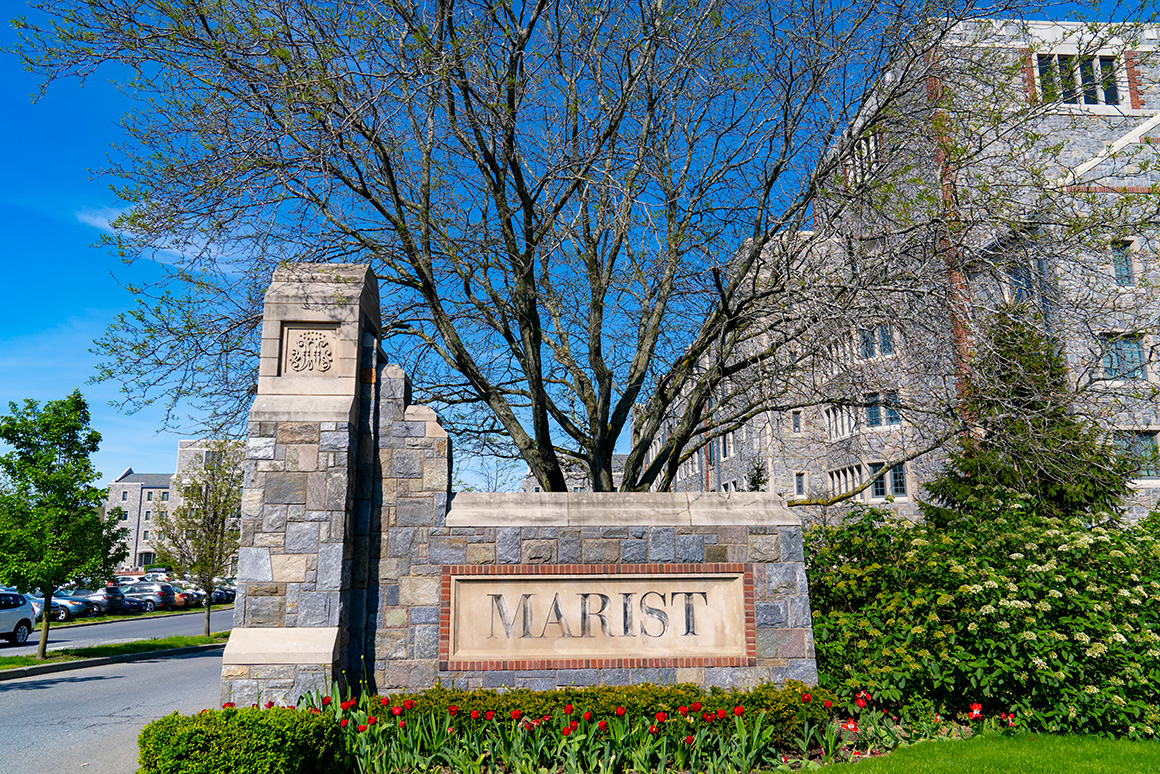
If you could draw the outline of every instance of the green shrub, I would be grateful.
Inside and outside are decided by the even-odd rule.
[[[1079,521],[1039,516],[1028,497],[1009,492],[942,528],[896,520],[887,512],[858,508],[844,526],[815,528],[806,535],[807,563],[819,671],[822,685],[847,697],[864,688],[878,701],[900,706],[916,700],[930,701],[947,712],[965,713],[976,701],[987,715],[1013,711],[1033,726],[1057,732],[1152,736],[1160,725],[1157,709],[1160,689],[1160,517],[1154,515],[1131,529],[1086,526]]]
[[[342,770],[345,756],[341,732],[332,720],[309,712],[284,709],[225,709],[192,716],[172,714],[151,723],[142,730],[139,740],[139,774],[326,774]]]

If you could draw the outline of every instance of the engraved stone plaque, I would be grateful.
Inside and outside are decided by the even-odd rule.
[[[298,325],[286,324],[283,330],[281,374],[293,376],[322,376],[330,374],[334,369],[337,350],[337,330],[332,326]]]
[[[597,660],[639,662],[680,660],[744,662],[750,654],[747,615],[745,573],[635,573],[614,572],[601,574],[450,576],[445,657],[450,662]]]

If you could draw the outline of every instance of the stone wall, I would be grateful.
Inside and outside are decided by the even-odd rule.
[[[244,705],[269,701],[287,704],[331,681],[362,683],[377,691],[416,690],[442,683],[466,687],[595,685],[685,681],[722,686],[750,685],[763,680],[817,681],[800,523],[775,495],[747,493],[630,494],[450,494],[451,446],[432,409],[410,404],[410,384],[400,368],[386,363],[379,346],[378,294],[373,275],[361,266],[279,267],[266,296],[258,396],[251,413],[246,453],[235,626],[223,658],[222,700]],[[470,671],[440,660],[440,645],[446,645],[447,575],[491,567],[503,572],[597,573],[600,566],[643,573],[717,571],[726,566],[749,579],[745,633],[751,648],[743,660],[630,659],[632,666],[577,660],[536,669],[506,668],[503,662]]]

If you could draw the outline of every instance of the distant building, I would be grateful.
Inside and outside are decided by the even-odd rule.
[[[586,469],[580,462],[570,461],[563,464],[566,483],[568,491],[577,492],[592,491],[591,480]],[[624,454],[613,454],[612,459],[613,487],[618,490],[623,479],[624,468],[628,455]],[[539,483],[529,469],[525,475],[522,487],[522,492],[538,492],[542,489]]]
[[[156,534],[154,526],[158,510],[175,508],[180,502],[180,490],[177,479],[179,474],[205,462],[209,441],[205,439],[184,439],[179,441],[176,473],[137,473],[130,467],[110,484],[106,512],[119,507],[122,511],[120,525],[129,529],[127,538],[128,556],[118,569],[122,571],[140,571],[155,562],[157,553],[155,545]]]

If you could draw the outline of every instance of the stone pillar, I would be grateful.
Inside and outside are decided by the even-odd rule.
[[[362,615],[362,598],[354,587],[356,522],[369,516],[370,493],[377,472],[359,463],[359,427],[373,410],[372,390],[379,359],[380,314],[376,280],[368,266],[325,264],[278,267],[264,301],[258,392],[250,414],[246,453],[234,629],[223,656],[222,699],[242,706],[267,701],[291,705],[305,692],[342,678],[342,657],[351,620]]]

